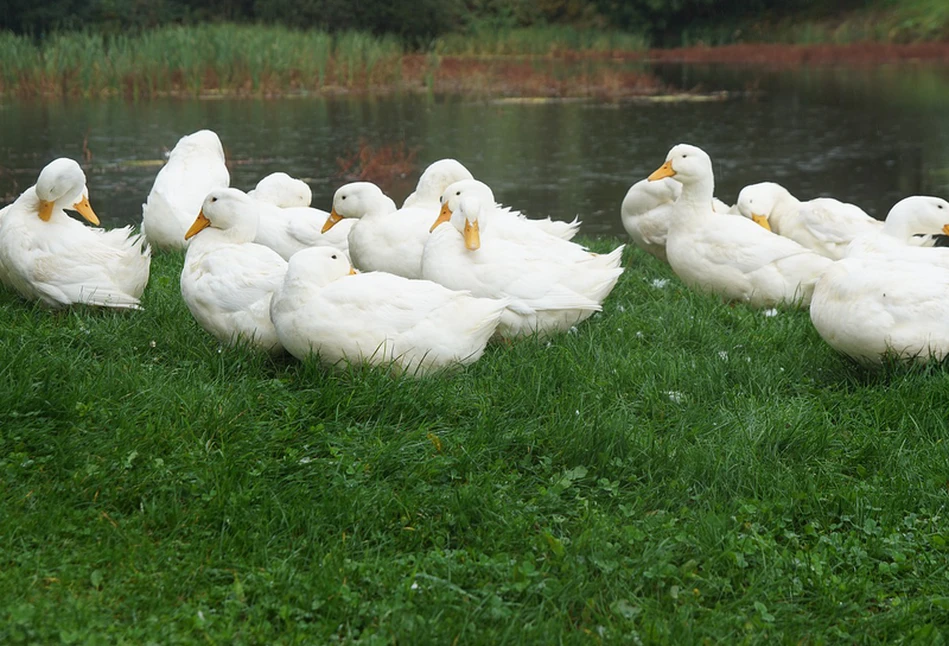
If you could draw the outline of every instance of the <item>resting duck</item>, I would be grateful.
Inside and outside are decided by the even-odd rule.
[[[26,190],[5,212],[0,222],[0,279],[27,299],[36,300],[50,307],[62,307],[78,303],[115,308],[137,308],[148,280],[151,253],[142,236],[133,234],[130,226],[108,231],[88,227],[67,215],[63,209],[74,209],[93,225],[100,223],[89,203],[84,174],[78,163],[68,158],[59,158],[47,165],[40,173],[36,185]]]
[[[229,186],[230,177],[225,162],[223,147],[216,133],[210,130],[201,130],[181,138],[169,155],[168,161],[159,172],[143,207],[142,229],[150,244],[161,249],[173,249],[187,247],[184,235],[210,190]]]
[[[330,248],[314,248],[299,252],[291,259],[286,277],[272,304],[271,315],[281,343],[291,354],[302,359],[313,353],[325,364],[335,365],[343,361],[388,366],[393,372],[420,375],[449,367],[472,363],[478,359],[496,328],[505,305],[504,301],[474,297],[467,293],[454,291],[430,281],[409,279],[382,272],[355,273],[343,252]]]
[[[712,207],[714,178],[710,156],[698,147],[680,143],[671,149],[664,164],[647,178],[653,182],[670,177],[682,184],[682,193],[675,206],[667,237],[666,250],[669,263],[675,273],[690,287],[718,294],[727,300],[745,302],[754,307],[771,307],[778,304],[809,304],[814,285],[822,272],[831,264],[831,260],[791,240],[774,234],[746,218],[717,216]]]
[[[270,316],[271,297],[282,283],[287,267],[286,261],[274,250],[254,242],[258,217],[255,201],[235,188],[214,189],[207,195],[196,220],[184,235],[192,241],[187,251],[180,278],[180,287],[183,299],[199,325],[219,340],[227,344],[243,341],[263,350],[276,353],[282,350]]]
[[[737,207],[742,215],[753,220],[777,234],[789,238],[814,251],[835,260],[845,256],[847,247],[856,237],[879,231],[883,223],[873,218],[857,206],[830,198],[818,198],[807,201],[800,201],[781,185],[771,182],[764,182],[747,186],[739,193]]]
[[[518,240],[505,225],[494,228],[504,217],[492,199],[484,199],[480,191],[456,193],[451,186],[442,199],[443,207],[424,250],[422,265],[423,277],[454,289],[471,291],[474,295],[509,300],[498,327],[498,335],[507,338],[534,334],[545,336],[568,329],[602,309],[602,302],[614,287],[622,271],[621,264],[622,245],[606,256],[594,254],[575,244],[526,226],[521,227],[523,236]]]

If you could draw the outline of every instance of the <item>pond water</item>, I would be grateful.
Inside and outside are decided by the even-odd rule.
[[[450,155],[494,188],[497,198],[535,217],[570,219],[579,214],[589,235],[623,235],[618,208],[627,188],[659,166],[670,146],[682,141],[700,145],[711,154],[715,165],[718,197],[732,204],[742,185],[765,180],[779,181],[802,199],[826,195],[857,203],[879,218],[902,196],[919,193],[949,195],[949,67],[911,65],[858,68],[822,67],[778,72],[754,67],[665,65],[652,70],[678,89],[734,90],[739,98],[716,102],[649,103],[577,101],[520,103],[437,97],[229,99],[163,99],[137,103],[119,100],[0,102],[0,197],[5,203],[34,182],[40,167],[58,155],[80,159],[87,171],[92,204],[106,226],[140,221],[142,204],[167,150],[183,135],[203,127],[216,130],[226,146],[234,186],[249,190],[261,176],[279,169],[305,179],[313,188],[315,206],[328,210],[333,192],[341,183],[338,159],[353,156],[361,140],[375,146],[401,144],[417,152],[417,173],[382,185],[398,202],[412,190],[417,174],[430,161]]]

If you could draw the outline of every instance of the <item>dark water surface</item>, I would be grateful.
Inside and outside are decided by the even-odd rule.
[[[766,72],[760,68],[692,65],[655,68],[666,83],[684,89],[733,90],[739,97],[723,102],[496,102],[449,97],[225,99],[164,99],[135,103],[117,99],[28,102],[0,100],[0,202],[5,203],[34,182],[40,168],[57,155],[79,159],[88,173],[91,202],[106,226],[140,221],[141,207],[167,150],[183,135],[203,127],[218,131],[227,151],[234,186],[249,190],[262,175],[279,170],[304,178],[313,188],[315,206],[328,210],[333,192],[340,184],[338,158],[353,156],[361,139],[375,146],[398,144],[417,150],[417,173],[382,186],[400,203],[428,161],[453,156],[494,189],[499,200],[533,215],[569,219],[580,213],[586,235],[623,234],[618,207],[628,187],[661,165],[670,146],[684,141],[706,148],[715,163],[718,197],[732,204],[742,185],[765,180],[781,182],[802,199],[827,195],[859,204],[879,218],[901,197],[919,192],[949,197],[949,67],[903,65],[866,68],[806,68],[791,72]]]

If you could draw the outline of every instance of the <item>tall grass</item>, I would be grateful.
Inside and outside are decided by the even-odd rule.
[[[24,643],[688,643],[943,643],[949,623],[949,490],[946,485],[949,373],[944,367],[913,367],[866,372],[834,354],[816,335],[804,311],[768,315],[687,291],[657,260],[628,249],[625,273],[600,314],[547,344],[527,340],[490,348],[478,363],[456,373],[418,380],[389,378],[380,370],[325,371],[316,363],[264,357],[241,348],[222,348],[194,323],[177,292],[181,255],[157,255],[142,312],[45,311],[0,292],[0,643]],[[615,242],[593,241],[599,252]]]
[[[402,48],[394,38],[378,38],[359,33],[330,34],[318,31],[296,31],[280,27],[225,25],[201,25],[188,27],[165,27],[133,36],[124,35],[108,36],[92,33],[64,33],[51,36],[39,45],[24,37],[0,33],[0,91],[6,94],[88,96],[106,93],[146,96],[164,93],[197,93],[215,90],[260,93],[293,90],[318,90],[327,85],[358,87],[399,81]]]
[[[38,44],[26,37],[0,31],[0,94],[27,96],[87,96],[119,94],[135,98],[166,94],[197,94],[216,91],[257,94],[343,89],[403,88],[403,63],[406,53],[397,38],[356,32],[327,33],[258,25],[208,24],[204,25],[163,27],[136,35],[71,32],[52,35]],[[438,63],[438,53],[472,55],[544,55],[583,52],[599,53],[643,49],[646,41],[636,36],[615,32],[581,31],[564,26],[500,32],[481,31],[473,36],[448,37],[437,42],[427,61]],[[421,89],[431,88],[431,79],[418,79]],[[432,68],[423,73],[432,76]]]

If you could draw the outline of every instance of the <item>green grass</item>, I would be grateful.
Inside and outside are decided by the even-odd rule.
[[[626,272],[600,314],[547,344],[528,340],[490,349],[478,363],[453,375],[394,380],[374,369],[325,370],[313,362],[272,360],[240,348],[221,348],[194,323],[178,296],[179,255],[157,256],[142,312],[118,313],[81,309],[52,313],[0,294],[0,643],[544,643],[932,643],[945,638],[949,621],[949,440],[949,375],[938,366],[866,372],[834,354],[817,336],[804,312],[763,313],[686,291],[660,262],[628,249]]]
[[[402,65],[407,52],[395,37],[354,32],[328,33],[259,25],[206,24],[194,26],[162,27],[135,35],[72,32],[52,35],[38,44],[29,38],[0,31],[0,95],[89,97],[118,94],[135,99],[167,94],[188,95],[217,92],[259,95],[297,91],[308,92],[406,88]],[[596,53],[643,49],[646,43],[641,37],[609,31],[581,31],[566,26],[482,33],[441,39],[433,46],[431,61],[439,61],[437,53],[479,55],[491,54],[534,55],[562,54],[575,51]]]
[[[209,90],[252,93],[281,92],[292,90],[320,90],[326,85],[365,86],[398,82],[401,72],[402,47],[395,38],[345,32],[334,35],[319,31],[299,31],[280,27],[209,24],[193,26],[163,27],[134,36],[120,35],[107,37],[96,33],[66,33],[54,35],[37,45],[28,38],[0,31],[0,93],[28,96],[35,95],[91,96],[120,93],[134,98],[171,93],[197,94]]]

